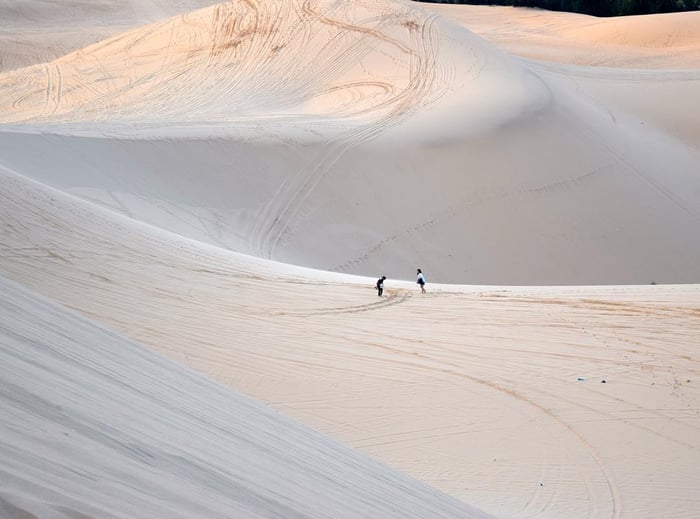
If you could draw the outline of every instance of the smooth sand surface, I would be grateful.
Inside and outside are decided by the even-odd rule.
[[[235,255],[151,229],[5,172],[2,179],[3,274],[125,334],[186,365],[206,374],[479,508],[502,517],[656,517],[667,513],[690,517],[697,504],[699,402],[697,350],[700,325],[700,289],[699,285],[532,288],[437,286],[430,284],[424,297],[412,283],[387,280],[385,298],[377,299],[372,280],[306,270]]]
[[[635,16],[600,18],[579,14],[497,6],[463,6],[430,4],[428,8],[456,21],[470,30],[515,54],[536,59],[581,65],[651,69],[700,69],[700,12],[688,12]]]
[[[134,28],[172,16],[185,13],[216,3],[211,0],[92,0],[88,2],[79,0],[43,0],[39,2],[31,0],[10,0],[0,3],[0,72],[51,61],[71,52]]]
[[[146,352],[139,343],[234,390],[216,389],[234,410],[247,403],[235,390],[261,401],[243,435],[235,421],[210,410],[185,428],[178,414],[133,433],[137,446],[164,449],[155,430],[192,436],[222,421],[231,427],[203,447],[172,439],[185,458],[163,471],[181,474],[181,503],[208,503],[199,470],[244,449],[228,435],[256,445],[257,452],[227,472],[222,494],[246,472],[259,495],[284,494],[300,516],[363,516],[360,506],[372,506],[371,478],[387,470],[387,507],[421,487],[421,503],[447,515],[456,504],[438,490],[500,518],[694,518],[700,475],[700,366],[700,239],[700,127],[692,109],[700,100],[700,71],[676,55],[663,70],[657,53],[627,69],[581,61],[568,45],[557,47],[561,60],[516,56],[510,44],[486,41],[487,17],[479,30],[434,14],[443,8],[399,1],[337,2],[236,2],[213,6],[124,32],[46,63],[8,70],[0,76],[0,264],[6,306],[3,378],[30,391],[21,371],[57,344],[78,356],[97,343],[95,325],[116,331],[94,354],[109,356],[116,382],[129,376],[129,366],[148,358],[156,373],[113,399],[90,394],[109,382],[99,377],[80,387],[86,368],[57,365],[52,375],[63,390],[44,394],[50,406],[103,407],[101,434],[121,439],[130,418],[108,412],[128,406],[129,391],[141,389],[155,412],[183,397],[159,382],[175,373],[191,383],[210,384]],[[168,487],[145,459],[133,460],[113,449],[99,466],[90,454],[60,461],[75,440],[60,435],[62,420],[37,411],[34,397],[15,403],[7,395],[2,402],[2,441],[15,453],[12,485],[0,483],[3,506],[100,518],[118,497],[136,507],[135,495],[117,487],[131,475],[154,489],[145,501],[165,517]],[[267,449],[256,431],[279,432],[265,421],[271,408],[319,431],[303,456],[306,463],[289,466],[289,448]],[[298,508],[308,492],[343,491],[314,471],[332,458],[358,478],[344,509],[329,497],[314,510]],[[92,495],[94,484],[48,491],[46,463],[27,454],[43,444],[59,462],[77,470],[65,485],[80,485],[85,471],[110,492]],[[572,26],[571,38],[601,38],[601,27],[582,30],[579,16],[537,12],[541,36]],[[302,478],[298,488],[258,473],[265,464],[278,464],[286,478]],[[518,25],[534,11],[509,9],[496,18]],[[368,476],[363,468],[366,454],[390,466]],[[395,516],[431,517],[407,500]],[[412,278],[417,266],[426,272],[428,293],[422,296]],[[204,406],[212,393],[188,394],[185,405]],[[379,275],[387,275],[385,298],[378,298],[372,286]],[[263,516],[284,517],[257,501],[250,507]],[[663,33],[668,16],[643,19]],[[397,475],[395,468],[435,488],[435,492]],[[108,29],[114,16],[109,11],[93,18]],[[293,436],[311,432],[280,418]],[[44,485],[38,501],[27,501],[33,484]],[[137,17],[115,19],[113,27],[132,25]],[[519,29],[523,45],[537,38]],[[364,454],[340,449],[338,440]],[[478,518],[475,508],[458,512]],[[22,441],[27,428],[39,431]]]
[[[130,31],[49,62],[0,75],[0,151],[5,167],[178,234],[255,256],[333,271],[404,278],[420,264],[431,273],[431,281],[491,284],[676,283],[700,280],[700,176],[700,123],[691,107],[700,105],[700,70],[619,75],[585,67],[574,71],[525,62],[499,49],[467,30],[410,2],[267,2],[256,4],[238,2],[216,5]]]
[[[487,518],[481,513],[306,427],[117,335],[18,286],[0,279],[0,417],[0,456],[0,515],[4,518],[68,518],[315,517],[397,517]]]

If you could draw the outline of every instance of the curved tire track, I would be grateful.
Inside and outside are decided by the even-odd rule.
[[[421,24],[404,22],[404,26],[408,29],[412,44],[409,48],[401,42],[388,37],[377,28],[387,21],[380,21],[376,27],[369,28],[331,19],[313,11],[308,0],[304,5],[304,10],[317,18],[322,23],[348,31],[355,31],[372,38],[391,43],[409,56],[409,81],[407,86],[389,101],[385,101],[366,111],[390,108],[389,112],[370,124],[353,129],[328,143],[325,153],[307,173],[303,171],[289,177],[259,214],[252,230],[253,248],[261,257],[272,258],[279,244],[294,234],[294,228],[299,222],[303,205],[313,191],[346,151],[375,137],[387,129],[400,123],[430,102],[442,96],[449,78],[444,76],[437,78],[437,71],[447,75],[449,69],[436,66],[439,48],[434,23],[438,16],[428,16]]]
[[[357,313],[362,312],[380,310],[394,305],[401,304],[405,302],[412,297],[412,293],[408,290],[402,289],[387,290],[388,297],[376,303],[343,307],[322,308],[296,311],[283,311],[271,313],[272,315],[279,316],[311,316],[316,315],[339,314]]]

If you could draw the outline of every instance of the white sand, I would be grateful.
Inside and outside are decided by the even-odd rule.
[[[172,16],[217,3],[211,0],[45,0],[39,2],[32,0],[12,0],[0,3],[0,72],[51,61],[66,54],[131,29]]]
[[[320,517],[412,517],[477,518],[486,516],[281,415],[118,336],[19,287],[0,279],[0,458],[0,516],[4,518],[67,518]]]
[[[412,283],[387,281],[387,298],[378,301],[371,280],[314,272],[238,256],[151,230],[12,175],[4,175],[2,212],[3,274],[109,325],[176,360],[259,399],[434,486],[498,516],[581,517],[656,517],[668,513],[678,516],[695,509],[698,472],[698,413],[700,409],[697,350],[700,325],[700,286],[518,288],[430,286],[427,296],[418,295]]]
[[[697,154],[700,149],[700,118],[695,107],[700,105],[700,12],[671,13],[655,15],[605,18],[532,9],[519,9],[496,6],[453,6],[428,4],[429,8],[443,15],[516,55],[557,64],[531,63],[533,67],[565,80],[565,85],[579,94],[592,99],[599,109],[606,110],[614,120],[619,114],[632,115],[639,127],[653,127],[691,147]],[[672,159],[666,158],[660,168],[665,170],[671,167]]]
[[[518,58],[411,2],[231,2],[130,32],[54,61],[0,76],[0,275],[61,304],[465,502],[500,517],[692,517],[698,508],[700,401],[697,352],[700,345],[700,284],[668,284],[699,281],[700,128],[692,110],[700,94],[700,75],[691,62],[674,70],[582,66],[573,58],[562,64]],[[64,321],[76,349],[91,344],[75,320],[54,309],[53,327]],[[302,503],[304,493],[255,477],[260,493],[281,492]],[[429,293],[422,297],[410,278],[418,265],[427,273]],[[297,476],[324,462],[311,453],[329,441],[319,436]],[[261,257],[373,276],[361,277],[300,268]],[[501,284],[604,283],[615,286],[506,287]],[[111,503],[103,496],[71,509],[87,514]],[[74,503],[66,490],[31,506]],[[380,300],[371,286],[380,274],[387,274],[386,297]],[[191,478],[181,498],[191,504],[200,500]],[[125,460],[113,453],[100,474],[108,475]],[[117,374],[134,361],[127,354],[113,361]],[[369,490],[364,479],[351,494],[361,503]],[[455,504],[432,493],[436,511]],[[284,465],[287,451],[260,454]],[[14,476],[31,478],[19,459]],[[2,423],[16,428],[15,416],[4,412]],[[112,435],[124,434],[124,422],[114,421]],[[74,380],[82,375],[59,370],[56,376]],[[32,296],[12,291],[6,303]],[[435,285],[439,280],[480,285]],[[76,407],[89,396],[77,390]],[[346,511],[329,504],[332,517]],[[265,427],[257,414],[250,427]],[[210,455],[227,446],[212,443]],[[668,101],[649,106],[662,93]],[[253,457],[240,470],[256,468]]]
[[[469,32],[410,3],[382,1],[366,4],[306,2],[267,1],[256,11],[242,1],[211,7],[121,35],[49,63],[0,75],[0,120],[5,122],[0,148],[4,165],[20,173],[110,207],[132,217],[195,239],[261,257],[348,273],[405,277],[418,263],[431,272],[432,281],[525,284],[692,282],[700,279],[700,240],[696,240],[700,214],[700,121],[682,106],[700,106],[700,71],[660,77],[606,75],[583,81],[585,70],[574,74],[518,61]],[[658,108],[627,111],[626,104],[643,105],[653,97]],[[667,101],[656,103],[656,94],[664,94]]]
[[[470,30],[515,54],[536,59],[583,65],[651,69],[700,69],[700,12],[686,12],[636,16],[600,18],[579,14],[497,6],[464,6],[429,4],[428,8],[456,21]]]

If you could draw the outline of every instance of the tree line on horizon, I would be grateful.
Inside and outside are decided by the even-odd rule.
[[[490,5],[501,5],[519,7],[535,7],[555,11],[562,11],[579,13],[603,17],[664,13],[696,10],[700,9],[700,0],[413,0],[423,2],[455,4]]]

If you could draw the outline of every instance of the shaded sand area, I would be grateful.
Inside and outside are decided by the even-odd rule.
[[[571,59],[562,64],[517,57],[430,9],[410,1],[237,1],[210,6],[174,2],[172,9],[205,8],[162,19],[156,10],[113,13],[130,2],[100,2],[89,19],[110,38],[42,64],[42,49],[0,75],[0,388],[0,450],[11,463],[0,468],[0,513],[13,517],[177,517],[483,517],[522,518],[694,518],[700,472],[700,284],[700,264],[699,126],[691,108],[700,100],[700,74],[691,61],[672,70],[596,67]],[[428,293],[422,296],[410,278],[418,265],[428,276]],[[21,37],[30,25],[25,9],[14,17]],[[386,274],[385,298],[378,298],[372,284]],[[511,10],[514,25],[527,11]]]
[[[700,12],[671,13],[656,15],[602,18],[534,9],[521,9],[498,6],[452,6],[429,4],[429,8],[447,17],[513,54],[538,61],[530,65],[563,81],[564,85],[600,109],[606,110],[613,121],[619,113],[634,116],[639,127],[654,127],[667,137],[679,140],[697,152],[700,148],[700,120],[696,106],[700,105],[698,74],[700,67]],[[667,161],[657,166],[665,171],[674,167]]]

